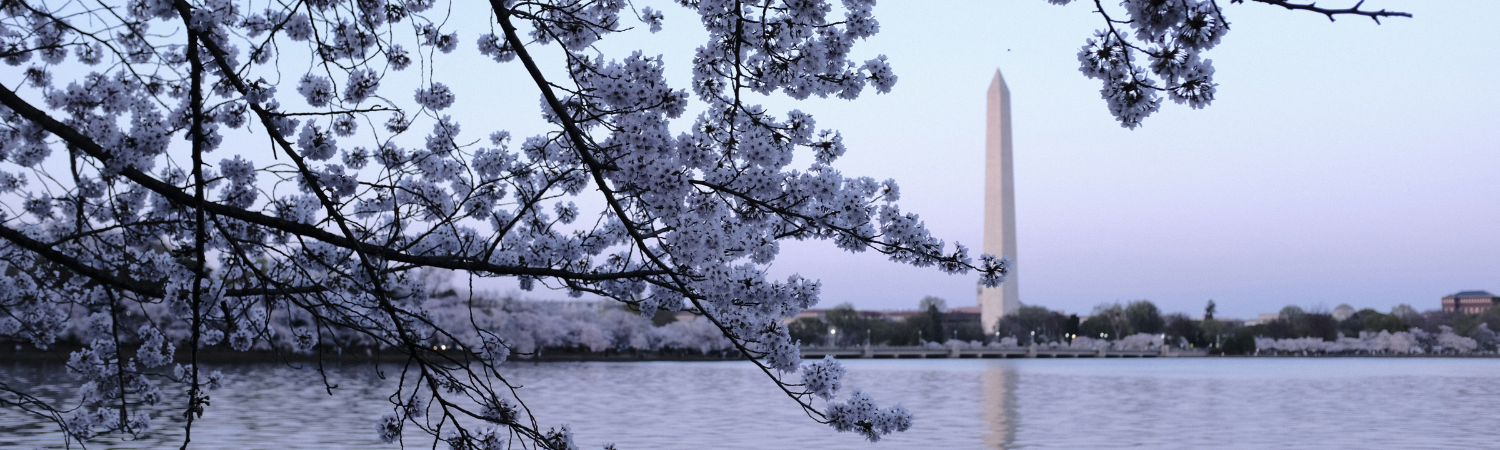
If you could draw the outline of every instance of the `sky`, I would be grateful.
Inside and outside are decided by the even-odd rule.
[[[1039,1],[962,3],[884,2],[877,9],[882,32],[860,49],[887,54],[901,79],[892,94],[817,109],[821,125],[840,128],[852,150],[839,164],[845,171],[901,181],[904,209],[918,212],[939,237],[981,246],[984,92],[996,68],[1002,70],[1012,95],[1020,299],[1027,304],[1085,314],[1097,304],[1148,298],[1164,310],[1199,314],[1211,298],[1224,316],[1250,317],[1291,304],[1328,310],[1342,303],[1385,310],[1401,302],[1432,310],[1446,294],[1468,289],[1500,290],[1500,183],[1500,67],[1491,56],[1500,41],[1483,19],[1500,13],[1498,2],[1368,2],[1365,7],[1409,11],[1413,19],[1327,21],[1325,17],[1254,4],[1225,5],[1231,27],[1222,44],[1207,54],[1217,68],[1218,100],[1202,111],[1168,103],[1139,130],[1122,129],[1108,114],[1095,82],[1077,72],[1076,50],[1100,23],[1085,3],[1058,7]],[[862,308],[912,308],[925,295],[944,297],[951,306],[973,306],[975,278],[887,264],[879,255],[832,255],[826,242],[787,246],[775,268],[822,279],[824,306],[847,302]]]
[[[1083,315],[1101,303],[1149,299],[1165,311],[1199,314],[1211,298],[1223,316],[1247,318],[1292,304],[1325,311],[1343,303],[1385,311],[1401,302],[1423,309],[1438,308],[1440,296],[1466,289],[1500,290],[1500,173],[1500,64],[1493,55],[1500,42],[1487,20],[1500,14],[1500,2],[1370,0],[1365,7],[1408,11],[1416,17],[1375,22],[1350,16],[1331,23],[1324,16],[1256,4],[1224,4],[1232,31],[1208,54],[1217,70],[1217,100],[1204,110],[1168,103],[1136,131],[1119,127],[1099,97],[1100,84],[1078,73],[1077,50],[1102,22],[1083,1],[1061,7],[1041,1],[882,2],[875,8],[882,32],[854,49],[858,61],[886,54],[900,79],[891,94],[797,102],[774,96],[755,100],[775,111],[798,109],[814,114],[820,127],[841,130],[850,151],[834,165],[846,174],[896,179],[902,185],[902,210],[916,213],[942,239],[981,248],[985,91],[996,69],[1002,70],[1012,95],[1018,248],[1017,277],[1022,302]],[[879,254],[844,254],[828,242],[788,242],[770,271],[779,277],[794,273],[823,281],[821,308],[847,302],[863,309],[913,308],[924,295],[943,297],[951,307],[974,305],[977,275],[957,276],[891,263]],[[517,63],[471,68],[472,32],[449,61],[440,60],[435,72],[459,94],[455,117],[481,116],[521,138],[541,130],[535,88]],[[621,57],[636,49],[663,56],[670,83],[688,89],[693,50],[707,38],[691,12],[667,2],[635,2],[665,11],[665,32],[630,32],[599,44],[608,56]],[[537,53],[544,66],[558,67],[555,51]],[[455,11],[454,21],[483,21],[484,15]],[[479,288],[504,291],[513,285],[490,281]],[[533,292],[529,298],[563,298],[561,293]]]

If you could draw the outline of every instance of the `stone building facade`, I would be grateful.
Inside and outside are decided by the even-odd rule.
[[[1461,312],[1471,314],[1481,313],[1495,305],[1500,304],[1500,297],[1483,290],[1464,291],[1449,295],[1442,298],[1442,310],[1446,312]]]

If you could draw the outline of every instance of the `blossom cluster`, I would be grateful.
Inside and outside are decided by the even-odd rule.
[[[909,429],[914,417],[906,408],[898,404],[889,408],[879,408],[868,394],[855,390],[847,401],[830,404],[827,409],[827,416],[834,428],[842,432],[852,431],[862,435],[872,442],[876,442],[884,435]]]
[[[802,382],[810,393],[824,400],[831,400],[840,388],[845,370],[843,366],[830,355],[826,355],[824,360],[805,364],[802,369]]]
[[[1106,25],[1086,41],[1077,56],[1083,75],[1102,81],[1101,95],[1110,112],[1124,127],[1134,129],[1148,116],[1159,110],[1163,94],[1174,102],[1198,109],[1211,105],[1217,92],[1212,61],[1202,54],[1219,44],[1230,27],[1218,0],[1120,0],[1118,4],[1122,11],[1106,9],[1103,2],[1095,0],[1093,6]],[[1365,0],[1350,1],[1354,6],[1344,8],[1320,6],[1318,2],[1295,3],[1282,0],[1250,0],[1254,2],[1325,15],[1330,20],[1342,15],[1363,16],[1380,23],[1381,18],[1412,16],[1408,13],[1384,10],[1363,9]],[[1074,0],[1046,0],[1053,5],[1067,5]],[[1230,5],[1244,2],[1235,0]]]
[[[1230,28],[1217,4],[1212,0],[1123,0],[1120,4],[1126,16],[1118,19],[1102,8],[1097,12],[1104,17],[1107,28],[1095,32],[1078,53],[1081,72],[1086,76],[1103,81],[1101,93],[1111,113],[1124,127],[1133,129],[1141,124],[1143,119],[1159,109],[1163,92],[1172,101],[1197,109],[1208,106],[1214,99],[1216,87],[1212,62],[1201,54],[1217,45]],[[1067,4],[1072,0],[1048,0],[1055,4]]]

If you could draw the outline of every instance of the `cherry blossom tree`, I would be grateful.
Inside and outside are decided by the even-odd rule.
[[[698,313],[814,420],[873,439],[910,427],[913,417],[899,405],[883,408],[861,391],[839,397],[841,367],[833,360],[804,364],[782,321],[817,302],[820,284],[797,275],[775,280],[766,273],[784,239],[831,241],[840,250],[881,252],[895,262],[957,273],[977,272],[987,287],[1003,282],[1008,262],[931,236],[918,215],[900,209],[897,183],[844,175],[832,165],[846,150],[841,135],[800,110],[774,111],[755,102],[763,97],[856,99],[868,89],[888,93],[898,78],[884,55],[855,56],[854,45],[878,32],[873,0],[684,0],[677,2],[709,36],[692,57],[690,87],[668,85],[664,59],[641,51],[608,55],[598,43],[617,34],[662,30],[665,12],[616,0],[500,0],[444,3],[433,0],[132,0],[124,2],[0,1],[0,58],[9,66],[0,89],[0,337],[48,350],[62,333],[80,337],[82,348],[69,354],[68,369],[82,380],[81,405],[56,404],[0,385],[1,403],[56,421],[71,439],[144,432],[152,423],[143,406],[162,402],[164,389],[185,392],[186,446],[219,378],[199,365],[200,350],[220,347],[323,354],[356,341],[402,356],[390,413],[373,427],[388,442],[425,435],[456,448],[575,448],[567,426],[542,426],[498,368],[518,347],[477,320],[438,320],[454,313],[429,309],[423,269],[459,270],[468,277],[514,279],[522,289],[552,289],[624,302],[648,316],[660,308]],[[1197,55],[1218,43],[1228,26],[1214,0],[1128,0],[1122,21],[1096,3],[1108,26],[1080,53],[1086,75],[1103,79],[1109,110],[1130,128],[1157,107],[1157,90],[1197,108],[1213,100],[1212,65]],[[520,138],[453,115],[456,78],[486,71],[486,65],[524,68],[549,130]],[[473,46],[484,60],[462,62],[464,71],[438,65],[461,45]],[[1257,1],[1291,8],[1381,18],[1400,13],[1328,10],[1269,0]],[[452,16],[489,17],[486,28],[461,28]],[[425,344],[438,340],[462,344],[463,352],[441,352]]]
[[[1257,353],[1306,355],[1313,354],[1347,354],[1362,355],[1385,354],[1443,354],[1447,353],[1468,354],[1480,349],[1480,343],[1475,339],[1456,334],[1450,326],[1440,326],[1437,336],[1418,328],[1394,333],[1384,330],[1377,333],[1362,330],[1358,337],[1341,336],[1334,340],[1326,340],[1316,337],[1276,339],[1265,337],[1254,337]]]

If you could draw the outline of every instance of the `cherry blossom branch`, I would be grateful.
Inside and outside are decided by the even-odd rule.
[[[890,243],[879,240],[872,236],[866,236],[851,228],[827,224],[825,218],[815,217],[800,213],[787,208],[778,206],[722,185],[692,179],[691,184],[701,186],[731,195],[745,202],[767,210],[781,216],[793,218],[814,224],[819,228],[826,228],[868,244],[878,252],[885,254],[892,254],[900,252],[907,252],[920,255],[938,261],[961,266],[973,270],[982,270],[986,269],[952,256],[929,252],[927,249],[909,247]],[[1008,272],[1003,269],[999,272],[1002,276]]]
[[[202,322],[203,284],[206,278],[207,259],[205,246],[207,239],[206,218],[202,208],[195,208],[193,212],[194,230],[193,255],[195,263],[193,282],[190,295],[192,312],[190,344],[190,389],[185,414],[184,439],[180,450],[186,450],[191,440],[195,412],[201,417],[206,399],[200,397],[202,392],[199,375],[198,355]],[[194,182],[194,201],[204,203],[205,189],[202,154],[204,149],[203,110],[203,95],[202,88],[204,67],[201,58],[198,32],[191,22],[190,15],[185,15],[184,22],[187,32],[187,55],[190,65],[189,110],[191,124],[189,134],[192,150],[192,175]],[[189,10],[184,3],[179,3],[178,8],[180,12]]]
[[[1217,85],[1213,81],[1214,67],[1203,54],[1218,44],[1229,27],[1217,0],[1195,0],[1180,2],[1162,2],[1146,0],[1127,0],[1119,3],[1129,20],[1116,19],[1104,8],[1102,0],[1092,0],[1095,14],[1101,16],[1104,26],[1087,42],[1079,53],[1080,69],[1087,77],[1101,80],[1104,86],[1101,93],[1111,113],[1123,127],[1134,129],[1160,108],[1160,93],[1180,104],[1186,104],[1195,109],[1209,106],[1214,99]],[[1362,9],[1363,0],[1348,8],[1325,8],[1312,3],[1297,3],[1287,0],[1249,0],[1258,3],[1321,14],[1332,20],[1341,15],[1367,16],[1379,24],[1383,17],[1412,17],[1410,13],[1392,11]],[[1147,67],[1141,68],[1136,65],[1136,52],[1140,52]],[[1048,0],[1055,4],[1067,4],[1073,0]],[[1116,24],[1130,27],[1128,32]],[[1230,0],[1232,4],[1246,0]]]
[[[627,231],[636,242],[643,255],[659,267],[668,267],[650,249],[642,235],[613,194],[602,174],[604,167],[596,161],[588,151],[591,147],[571,117],[565,113],[566,109],[552,92],[549,83],[529,54],[509,18],[510,13],[500,0],[490,0],[491,5],[505,33],[508,41],[540,89],[549,106],[555,111],[566,133],[573,142],[575,150],[590,169],[591,174],[610,207],[624,224]],[[816,409],[800,395],[792,390],[771,372],[771,368],[764,364],[753,350],[749,349],[740,338],[730,331],[729,327],[701,304],[702,296],[692,293],[684,280],[678,279],[681,275],[674,271],[668,271],[666,275],[673,279],[678,288],[702,313],[720,329],[743,355],[776,383],[778,387],[811,415],[816,414],[823,422],[824,413]]]
[[[1303,10],[1325,15],[1331,21],[1335,21],[1335,15],[1351,15],[1368,17],[1378,24],[1381,18],[1398,17],[1412,18],[1412,14],[1404,12],[1390,11],[1383,9],[1376,11],[1359,9],[1366,0],[1361,0],[1353,6],[1343,9],[1318,7],[1315,2],[1304,4],[1295,3],[1285,0],[1249,0],[1254,2],[1277,6],[1290,10]],[[1233,3],[1240,3],[1245,0],[1232,0]]]
[[[463,270],[500,275],[521,275],[541,277],[569,278],[593,281],[636,278],[667,273],[660,270],[652,270],[611,273],[583,273],[545,268],[500,265],[467,258],[410,255],[387,247],[338,236],[311,225],[266,215],[205,200],[201,202],[175,187],[128,166],[120,171],[121,175],[175,203],[226,217],[291,233],[351,250],[367,252],[384,259],[453,270]],[[110,159],[101,146],[71,127],[56,120],[23,100],[7,87],[0,83],[0,102],[11,109],[94,158],[103,161]]]
[[[52,246],[29,237],[20,231],[0,224],[0,238],[32,252],[48,260],[63,266],[76,273],[120,289],[150,297],[162,297],[163,293],[159,287],[136,280],[116,276],[91,266],[81,263],[76,259],[57,250]]]

